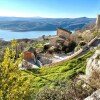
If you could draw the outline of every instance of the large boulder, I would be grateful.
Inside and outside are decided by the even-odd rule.
[[[85,75],[81,75],[80,74],[79,79],[83,80],[86,84],[83,86],[90,86],[94,88],[95,89],[99,89],[100,87],[100,50],[96,50],[96,51],[93,56],[87,59],[86,72],[86,74]]]
[[[63,52],[64,50],[66,54],[67,53],[74,51],[75,47],[76,47],[76,43],[73,41],[68,41],[70,42],[66,42],[66,46],[65,43],[62,48]]]
[[[39,60],[42,64],[43,65],[49,64],[53,62],[52,61],[50,58],[44,57],[40,57]]]
[[[93,73],[95,72],[99,72],[100,74],[100,50],[96,50],[95,54],[90,58],[87,60],[86,73],[87,78],[93,77]]]
[[[50,54],[53,54],[55,50],[55,46],[51,46],[48,50],[49,55]]]
[[[30,60],[23,60],[23,61],[19,66],[21,70],[31,69],[38,68],[40,67],[36,65],[32,59]]]
[[[50,47],[51,47],[50,43],[46,43],[45,45],[44,43],[43,52],[47,52]]]

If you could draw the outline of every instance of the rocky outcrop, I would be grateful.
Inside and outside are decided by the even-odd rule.
[[[97,18],[96,23],[96,27],[97,29],[100,28],[100,15],[98,15]]]
[[[92,76],[93,78],[93,73],[96,72],[100,73],[100,50],[96,50],[95,54],[90,58],[87,59],[86,73],[87,80],[89,80]]]
[[[55,48],[56,50],[53,51],[57,51],[57,49],[58,49],[59,52],[63,51],[62,52],[69,53],[69,52],[72,52],[76,46],[76,42],[74,40],[72,34],[71,34],[72,32],[71,32],[62,28],[59,28],[57,29],[57,36],[49,39],[49,43],[51,46],[55,46]],[[45,49],[45,46],[44,46]],[[57,52],[54,52],[57,53]],[[56,49],[56,48],[58,48]],[[62,49],[61,48],[62,48]]]
[[[54,46],[58,45],[57,44],[58,37],[53,37],[49,39],[49,44],[53,45]]]
[[[86,74],[84,75],[80,75],[80,77],[78,77],[86,83],[89,84],[91,84],[92,87],[96,87],[97,89],[96,85],[100,86],[98,84],[99,81],[100,83],[100,80],[97,79],[100,78],[100,50],[96,50],[96,51],[93,56],[87,59],[86,72]],[[96,81],[97,81],[97,82],[96,83]]]
[[[23,56],[23,60],[21,64],[19,65],[21,70],[26,69],[30,69],[42,67],[42,63],[37,59],[37,53],[35,48],[29,47],[31,48],[26,48],[24,51]]]
[[[93,32],[90,31],[92,30],[85,30],[81,35],[84,40],[85,38],[85,40],[87,43],[92,40],[94,36]]]
[[[90,87],[95,90],[98,90],[96,91],[90,96],[84,99],[85,100],[100,100],[100,50],[96,50],[92,57],[88,58],[87,61],[86,71],[86,75],[80,75],[80,79],[84,81],[86,83],[82,86],[85,87],[83,86],[87,87]]]
[[[38,68],[40,68],[35,64],[34,60],[30,59],[28,60],[24,60],[23,58],[23,61],[19,66],[21,70],[31,69]]]

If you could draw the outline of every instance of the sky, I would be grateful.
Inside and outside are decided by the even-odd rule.
[[[85,17],[94,18],[98,15],[96,14],[100,14],[100,0],[0,0],[0,16],[6,16],[23,17],[33,17],[37,16],[39,17],[56,18],[70,18]]]

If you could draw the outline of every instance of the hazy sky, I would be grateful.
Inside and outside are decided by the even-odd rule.
[[[31,17],[38,16],[42,17],[57,18],[68,18],[85,17],[96,17],[96,15],[100,13],[100,0],[0,0],[0,16],[8,16],[25,17]]]

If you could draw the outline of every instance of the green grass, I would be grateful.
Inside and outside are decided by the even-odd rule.
[[[85,55],[76,59],[74,59],[70,61],[64,63],[58,66],[50,67],[52,68],[48,67],[37,69],[30,70],[26,71],[22,71],[23,76],[30,77],[34,78],[33,79],[33,84],[32,82],[33,86],[33,89],[35,92],[36,93],[40,90],[44,88],[46,86],[51,87],[58,86],[57,81],[63,80],[65,79],[67,80],[75,78],[76,76],[80,74],[84,74],[85,72],[86,63],[86,59],[90,57],[93,53],[95,51],[90,51]]]
[[[32,46],[36,48],[43,48],[44,44],[45,43],[34,43]]]

